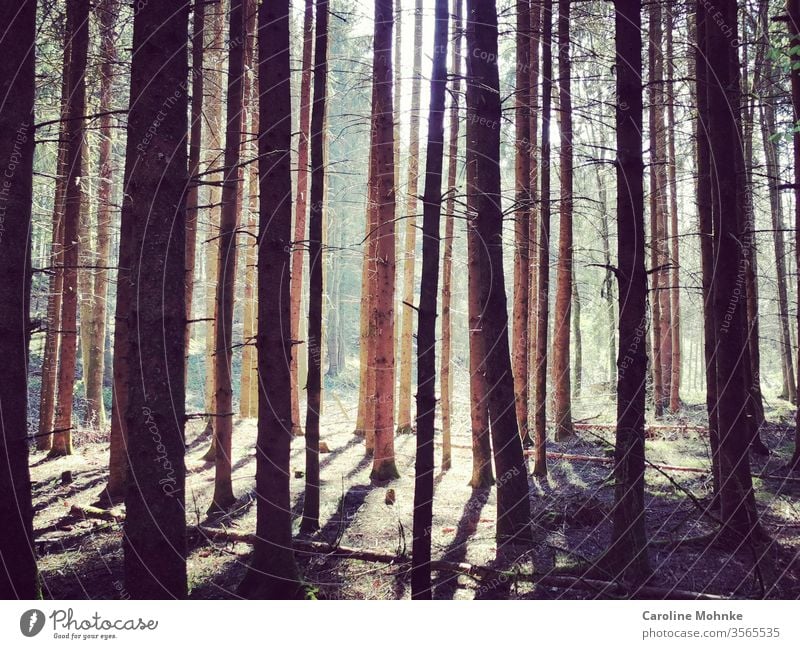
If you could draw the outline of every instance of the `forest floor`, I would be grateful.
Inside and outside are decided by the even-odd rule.
[[[646,447],[650,463],[695,470],[648,469],[646,479],[647,526],[653,575],[649,583],[669,593],[673,589],[738,598],[800,598],[800,476],[784,469],[793,445],[793,431],[788,425],[787,404],[769,410],[770,422],[761,435],[772,452],[768,458],[751,455],[756,496],[762,524],[773,541],[755,547],[750,545],[733,553],[713,546],[676,541],[698,537],[715,529],[715,523],[702,511],[710,499],[709,453],[704,431],[690,427],[704,424],[702,407],[689,405],[679,417],[658,423],[673,426],[654,429]],[[465,420],[454,431],[453,468],[445,473],[437,471],[432,542],[434,559],[491,567],[502,572],[469,576],[448,570],[433,572],[436,599],[510,598],[585,599],[619,594],[596,589],[579,579],[537,583],[516,575],[576,574],[609,546],[611,524],[608,516],[614,497],[609,462],[550,457],[548,479],[529,479],[535,541],[531,550],[518,557],[497,557],[495,538],[496,489],[472,490],[467,484],[471,474],[470,441]],[[394,504],[387,504],[387,487],[369,483],[370,461],[364,456],[363,441],[352,434],[353,401],[328,397],[321,437],[331,451],[321,456],[321,530],[312,540],[401,557],[390,563],[356,560],[327,554],[297,555],[302,574],[320,599],[394,599],[410,597],[407,554],[411,551],[415,435],[396,436],[397,464],[402,477],[387,486],[394,490]],[[85,518],[70,514],[72,505],[90,506],[104,487],[109,445],[100,436],[82,433],[74,456],[52,460],[35,451],[31,457],[35,516],[35,537],[46,598],[125,598],[120,522]],[[200,459],[210,443],[200,421],[187,426],[187,525],[255,532],[255,420],[241,420],[235,425],[234,488],[239,500],[230,514],[210,520],[205,516],[213,490],[214,465]],[[196,532],[189,537],[189,585],[191,598],[234,598],[253,547],[243,542],[211,541]],[[608,459],[613,442],[613,420],[611,402],[600,408],[598,398],[589,395],[576,406],[576,418],[586,417],[573,440],[560,444],[550,442],[549,452]],[[297,437],[292,444],[291,485],[295,530],[298,534],[303,501],[304,442]],[[71,471],[71,482],[61,480],[64,471]],[[112,511],[124,516],[124,507]]]

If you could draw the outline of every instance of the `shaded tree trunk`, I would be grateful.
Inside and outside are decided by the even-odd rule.
[[[442,199],[442,178],[448,25],[448,13],[447,0],[436,0],[433,61],[426,153],[425,182],[423,200],[423,226],[421,290],[417,334],[417,424],[411,581],[412,599],[432,599],[431,578],[431,547],[434,483],[434,431],[436,404],[436,318],[438,291],[440,240],[440,219]]]
[[[0,115],[0,166],[5,172],[0,189],[0,212],[4,226],[0,234],[0,350],[4,365],[0,378],[0,409],[2,413],[0,432],[0,520],[4,529],[0,537],[0,599],[34,599],[39,596],[32,524],[33,516],[28,458],[27,419],[27,372],[30,331],[31,249],[31,218],[34,140],[35,53],[36,31],[36,2],[31,0],[15,0],[0,4],[0,20],[11,37],[4,40],[4,49],[0,64],[0,93],[3,99]],[[70,6],[71,15],[77,8]]]
[[[316,0],[316,12],[313,92],[310,138],[311,160],[311,181],[309,227],[309,299],[307,347],[308,351],[308,371],[306,425],[305,433],[306,445],[306,484],[301,531],[310,532],[319,529],[320,483],[319,449],[320,429],[320,416],[322,401],[322,319],[324,282],[323,271],[323,235],[325,224],[325,165],[328,56],[328,0]]]
[[[800,52],[796,49],[800,43],[800,0],[788,0],[787,4],[789,23],[789,30],[791,50],[791,91],[794,123],[800,118]],[[800,133],[795,129],[793,133],[794,187],[795,203],[795,260],[796,268],[800,268]],[[795,431],[795,450],[789,465],[794,469],[800,468],[800,409],[798,409]],[[800,372],[800,351],[797,360],[797,366]],[[800,307],[798,313],[798,326],[800,326]],[[800,298],[800,282],[798,282],[798,295]]]
[[[185,402],[184,370],[185,310],[185,198],[189,182],[187,153],[188,119],[188,94],[180,90],[188,80],[187,56],[189,3],[177,3],[148,3],[135,14],[124,194],[122,218],[132,230],[131,300],[126,314],[130,328],[127,349],[131,370],[127,387],[126,421],[130,478],[125,498],[126,518],[124,527],[125,587],[134,599],[182,598],[187,595],[184,440]],[[158,132],[152,136],[149,131],[155,120],[159,120]]]
[[[612,542],[608,555],[613,571],[627,581],[640,584],[649,572],[644,506],[646,357],[644,340],[647,335],[647,279],[645,260],[642,130],[643,113],[642,100],[642,62],[641,3],[636,0],[616,0],[615,35],[616,39],[617,105],[616,111],[617,147],[618,282],[619,290],[619,343],[617,397],[617,424],[615,450],[615,503],[612,515],[613,523]]]
[[[252,598],[294,598],[300,595],[299,577],[292,549],[292,530],[289,475],[289,461],[292,432],[290,370],[289,361],[293,350],[290,327],[290,283],[289,279],[292,208],[291,173],[290,11],[288,0],[278,0],[259,5],[258,22],[259,143],[259,189],[260,197],[258,272],[258,332],[257,336],[259,393],[256,484],[257,514],[256,532],[258,537],[249,569],[239,589],[241,595]]]
[[[514,406],[514,387],[509,346],[507,306],[503,275],[501,185],[499,161],[501,113],[497,59],[497,18],[495,1],[468,0],[467,29],[467,99],[468,119],[473,121],[468,146],[476,152],[477,230],[483,244],[480,256],[482,327],[484,339],[486,377],[489,388],[487,394],[495,466],[498,477],[496,540],[500,546],[509,543],[527,544],[531,539],[527,471]]]

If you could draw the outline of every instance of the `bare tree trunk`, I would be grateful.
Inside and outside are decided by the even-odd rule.
[[[291,238],[291,167],[290,8],[288,0],[277,0],[259,5],[258,23],[259,139],[259,167],[260,197],[258,272],[258,340],[259,408],[256,481],[257,513],[256,533],[258,537],[250,567],[239,589],[241,595],[252,598],[292,598],[300,596],[301,587],[292,549],[289,461],[292,431],[289,359],[293,350],[290,327],[290,254],[287,246]]]
[[[469,0],[467,15],[467,95],[468,121],[473,120],[468,146],[476,152],[477,230],[483,244],[480,256],[482,327],[484,340],[487,393],[494,459],[498,479],[496,535],[499,547],[509,543],[527,544],[531,539],[527,471],[514,408],[514,387],[509,346],[507,305],[503,272],[500,155],[500,121],[501,117],[497,49],[497,15],[494,1]]]
[[[292,254],[291,293],[292,308],[291,313],[292,340],[300,341],[300,320],[304,255],[306,235],[306,217],[308,209],[309,139],[312,56],[314,43],[313,0],[304,0],[302,67],[300,93],[300,108],[297,165],[297,187],[294,216],[294,234]],[[292,355],[291,366],[292,388],[292,412],[293,434],[302,435],[299,400],[300,382],[299,359],[303,350],[298,342]]]
[[[69,93],[69,70],[71,38],[65,33],[63,61],[60,112],[59,139],[54,194],[51,253],[50,257],[53,270],[50,279],[47,312],[47,328],[42,368],[39,426],[36,444],[38,450],[50,450],[52,446],[56,396],[59,351],[61,336],[60,325],[62,302],[64,262],[64,218],[66,186],[66,178],[68,170],[67,147],[67,113]]]
[[[555,441],[562,441],[574,435],[571,410],[570,367],[570,335],[573,263],[573,230],[572,223],[573,201],[573,144],[569,42],[570,0],[558,0],[558,50],[560,130],[560,197],[559,242],[553,349],[554,421]]]
[[[185,296],[185,195],[189,183],[187,150],[188,122],[188,94],[174,90],[185,86],[188,76],[188,39],[189,3],[150,3],[140,7],[134,18],[130,103],[122,220],[131,224],[134,251],[131,272],[131,299],[127,313],[130,330],[127,347],[131,368],[126,412],[130,477],[125,499],[126,515],[124,528],[125,586],[133,599],[183,598],[187,596],[184,437],[185,406],[184,351],[186,313]],[[158,138],[148,133],[155,120],[159,120]]]
[[[370,316],[370,336],[375,337],[374,356],[369,360],[375,376],[374,396],[374,419],[375,449],[371,478],[380,481],[399,477],[394,458],[394,389],[395,373],[394,350],[395,238],[394,211],[395,207],[393,122],[391,41],[393,13],[391,0],[375,0],[375,39],[373,63],[373,80],[374,90],[372,116],[375,123],[375,140],[374,144],[376,213],[375,244],[376,285]]]
[[[530,170],[529,185],[530,189],[529,242],[529,257],[530,271],[529,284],[528,345],[529,343],[527,381],[528,399],[534,403],[534,419],[536,406],[535,383],[537,356],[536,357],[538,309],[539,246],[538,242],[540,221],[539,182],[539,162],[537,158],[537,151],[539,127],[539,93],[538,89],[540,77],[540,46],[542,39],[542,0],[531,0],[530,17],[530,72],[529,76],[530,94]],[[523,446],[527,448],[535,446],[531,432],[531,407],[528,403],[528,434],[523,440]]]
[[[643,124],[641,3],[635,0],[616,0],[616,71],[617,105],[616,116],[617,138],[617,184],[619,319],[619,343],[617,401],[617,423],[615,453],[615,504],[612,515],[613,521],[612,542],[608,555],[614,574],[626,581],[641,583],[649,572],[644,508],[646,355],[644,341],[647,335],[647,279],[645,260],[642,130]]]
[[[4,218],[0,241],[0,351],[4,365],[0,383],[0,409],[2,413],[0,432],[0,521],[4,530],[0,538],[0,599],[34,599],[40,596],[34,549],[30,474],[28,469],[27,410],[28,381],[27,374],[30,331],[31,251],[31,217],[34,144],[34,99],[36,86],[34,57],[36,38],[36,3],[28,0],[15,0],[0,4],[0,21],[9,37],[5,39],[0,68],[4,97],[0,114],[0,166],[5,172],[0,194],[0,210],[13,218]]]
[[[537,280],[538,288],[536,312],[536,344],[534,459],[533,476],[547,476],[546,452],[547,362],[548,347],[550,238],[550,215],[551,211],[550,182],[551,171],[550,162],[550,138],[552,75],[552,0],[544,0],[542,7],[542,108],[540,182],[541,182],[538,246],[538,275]]]
[[[220,232],[217,245],[218,253],[217,305],[216,310],[217,315],[214,363],[216,394],[216,424],[215,429],[217,444],[215,460],[215,481],[213,501],[209,511],[224,511],[235,502],[231,480],[232,466],[233,403],[232,370],[233,323],[237,256],[236,232],[239,224],[239,184],[242,180],[239,167],[241,142],[245,36],[244,0],[231,0],[230,11],[226,133]]]
[[[77,346],[78,276],[79,250],[79,229],[82,200],[82,188],[79,180],[82,173],[85,114],[85,78],[88,43],[88,0],[70,0],[67,5],[68,15],[68,32],[72,41],[70,50],[68,118],[67,135],[67,183],[64,206],[64,272],[61,323],[61,348],[58,375],[57,403],[51,456],[68,455],[72,453],[72,418]]]
[[[445,228],[442,277],[442,330],[440,380],[440,390],[442,425],[442,471],[451,469],[452,459],[451,445],[452,429],[451,407],[453,391],[451,379],[451,334],[452,262],[454,229],[455,197],[457,178],[457,165],[459,130],[459,95],[461,84],[461,60],[462,0],[453,0],[453,69],[450,111],[448,161],[447,196],[445,211]]]
[[[436,314],[437,306],[440,244],[440,219],[442,203],[442,175],[444,140],[444,120],[447,65],[448,15],[447,0],[436,0],[432,78],[427,139],[423,215],[422,270],[417,336],[418,367],[417,390],[417,432],[413,524],[413,539],[411,577],[412,599],[432,599],[431,578],[431,548],[434,482],[434,429],[436,405]]]
[[[513,354],[513,367],[516,414],[520,433],[523,441],[528,440],[529,380],[529,319],[530,279],[531,267],[530,263],[531,165],[532,152],[531,145],[530,87],[531,23],[529,0],[516,0],[516,85],[515,108],[515,223],[514,292],[512,322]]]
[[[306,426],[306,485],[301,530],[308,533],[319,529],[320,481],[319,450],[320,426],[320,416],[322,401],[322,320],[324,281],[323,272],[323,235],[325,224],[325,167],[328,54],[328,0],[316,0],[316,21],[313,98],[310,137],[311,161],[311,206],[309,220],[309,299],[307,347],[308,351],[308,372]]]
[[[787,4],[790,41],[792,47],[791,62],[791,89],[794,123],[800,118],[800,53],[796,50],[800,42],[800,0],[788,0]],[[800,269],[800,132],[794,130],[793,137],[794,186],[795,204],[795,266]],[[789,465],[794,469],[800,468],[800,409],[798,409],[795,433],[795,450]],[[800,352],[797,359],[797,366],[800,372]],[[798,308],[798,326],[800,326],[800,308]],[[800,282],[798,282],[798,295],[800,298]]]
[[[405,253],[403,261],[403,305],[401,305],[401,322],[399,346],[400,351],[399,366],[399,390],[397,431],[402,434],[412,432],[411,401],[413,334],[413,310],[411,306],[414,302],[415,292],[415,267],[419,166],[419,144],[421,101],[422,18],[423,9],[421,0],[416,0],[414,30],[414,51],[409,129],[409,150],[405,213]]]

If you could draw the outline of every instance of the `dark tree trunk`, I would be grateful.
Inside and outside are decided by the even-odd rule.
[[[312,532],[319,528],[320,483],[319,450],[320,428],[320,414],[322,402],[322,339],[323,279],[323,235],[325,220],[325,159],[328,52],[328,0],[316,0],[315,51],[310,139],[311,161],[311,179],[309,227],[309,296],[307,349],[308,357],[307,403],[305,436],[306,444],[306,487],[301,528],[305,532]]]
[[[85,76],[89,34],[88,30],[89,0],[70,0],[67,4],[68,33],[71,37],[69,76],[69,98],[67,110],[67,184],[65,192],[64,222],[63,287],[61,322],[61,347],[59,364],[56,415],[51,456],[68,455],[72,453],[72,434],[73,393],[77,358],[77,336],[79,237],[79,229],[82,204],[82,191],[80,179],[83,167],[83,147],[85,119]]]
[[[256,531],[258,537],[251,564],[239,590],[241,595],[252,598],[293,598],[300,595],[299,577],[293,553],[289,474],[289,460],[292,435],[290,371],[292,348],[290,328],[290,285],[289,280],[292,209],[291,172],[290,11],[288,0],[260,4],[258,17],[259,149],[259,189],[260,197],[258,272],[258,328],[257,339],[259,395],[256,482],[257,516]]]
[[[495,466],[498,477],[497,512],[497,537],[499,546],[508,542],[528,543],[531,539],[527,470],[514,407],[514,387],[509,346],[507,305],[503,273],[501,183],[499,162],[501,109],[497,60],[497,15],[494,1],[469,0],[467,27],[467,97],[468,121],[474,121],[468,146],[476,152],[477,231],[483,244],[480,255],[482,328],[484,338],[488,404]]]
[[[128,436],[127,452],[130,474],[125,498],[126,516],[124,535],[126,589],[136,599],[182,598],[187,595],[184,440],[185,404],[184,367],[185,305],[185,199],[189,182],[187,150],[188,125],[187,58],[189,3],[148,3],[134,17],[133,52],[123,208],[123,230],[129,226],[134,247],[131,263],[131,300],[126,314],[129,326],[127,352],[131,368],[127,389],[126,427]],[[159,126],[153,135],[151,127],[157,119]]]
[[[540,196],[539,231],[537,245],[537,276],[536,335],[534,443],[534,460],[533,475],[541,477],[547,475],[546,451],[546,436],[548,328],[550,272],[550,216],[551,212],[550,189],[551,172],[550,163],[550,136],[552,81],[552,0],[544,0],[542,8],[542,110],[540,180],[541,185]]]
[[[224,511],[235,502],[231,478],[232,468],[233,402],[232,367],[235,284],[237,259],[237,240],[236,233],[239,223],[239,210],[240,157],[242,122],[245,33],[244,0],[231,0],[230,15],[226,129],[220,230],[217,242],[218,250],[216,301],[215,353],[214,357],[216,418],[215,482],[213,500],[209,511]]]
[[[0,23],[11,37],[4,39],[3,55],[0,59],[0,94],[3,98],[0,114],[0,167],[5,172],[0,188],[0,212],[3,228],[0,232],[0,356],[3,360],[3,371],[0,375],[0,409],[3,415],[0,430],[0,521],[3,531],[0,535],[0,599],[34,599],[39,595],[33,538],[31,488],[28,463],[27,416],[27,372],[30,331],[31,249],[31,217],[34,143],[34,106],[35,84],[34,56],[36,37],[36,2],[32,0],[10,0],[0,5]]]
[[[442,178],[448,25],[448,13],[447,0],[436,0],[432,78],[426,152],[425,182],[423,199],[422,258],[421,290],[419,308],[417,336],[417,441],[416,450],[411,581],[412,599],[431,599],[431,545],[434,483],[434,430],[436,406],[436,317],[438,290],[440,235],[440,220],[442,197]]]
[[[742,352],[746,343],[746,305],[740,298],[739,276],[744,267],[745,261],[740,243],[745,222],[744,208],[745,188],[741,125],[737,114],[740,103],[740,78],[738,51],[730,46],[731,38],[737,38],[737,8],[735,2],[727,2],[705,22],[705,53],[708,67],[707,86],[709,144],[712,164],[714,268],[726,268],[732,271],[715,273],[712,294],[712,312],[716,326],[717,418],[719,438],[720,496],[722,527],[719,541],[735,545],[760,534],[749,464],[748,450],[752,435],[747,419],[748,413],[741,407],[748,399],[747,367]]]
[[[788,0],[787,5],[789,21],[790,44],[792,48],[791,63],[791,89],[794,123],[800,118],[800,53],[797,49],[800,44],[800,0]],[[795,202],[795,260],[796,268],[800,268],[800,133],[795,129],[793,135],[794,186]],[[800,468],[800,407],[797,413],[795,433],[795,450],[789,465],[794,469]],[[800,351],[797,360],[798,371],[800,371]],[[800,308],[798,308],[798,325],[800,328]],[[800,280],[797,285],[799,298],[800,296]]]
[[[618,281],[619,291],[619,343],[617,397],[617,423],[615,453],[615,504],[613,512],[612,544],[608,554],[614,572],[627,581],[640,583],[649,571],[646,544],[644,497],[645,450],[645,394],[646,390],[647,282],[645,259],[642,134],[642,66],[641,3],[636,0],[617,0],[615,26],[616,38],[617,106],[616,110],[617,146]]]

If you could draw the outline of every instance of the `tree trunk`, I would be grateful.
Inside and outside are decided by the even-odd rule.
[[[0,234],[0,351],[4,365],[0,380],[0,407],[3,419],[0,428],[0,518],[3,529],[0,540],[0,599],[33,599],[40,597],[34,549],[30,474],[28,469],[27,408],[28,383],[27,376],[30,328],[31,252],[31,217],[34,144],[34,122],[36,15],[36,3],[28,0],[14,0],[0,5],[0,20],[8,34],[0,64],[0,90],[4,99],[0,113],[0,166],[5,172],[0,189],[0,212],[3,228]],[[70,19],[75,9],[70,5]]]
[[[448,25],[448,13],[447,0],[436,0],[430,104],[427,136],[423,217],[422,270],[417,336],[417,439],[416,450],[411,581],[412,599],[432,599],[431,578],[431,547],[434,481],[434,429],[436,405],[436,317],[438,290],[440,241],[440,221],[442,197],[442,178]]]
[[[293,434],[301,435],[299,396],[301,388],[300,383],[299,359],[303,350],[300,344],[300,318],[302,298],[304,252],[306,245],[306,217],[308,209],[309,131],[311,104],[312,53],[314,45],[313,4],[315,0],[304,0],[303,39],[298,148],[297,161],[297,189],[294,210],[294,235],[292,251],[291,285],[290,292],[292,304],[291,313],[291,324],[292,340],[296,341],[296,348],[293,352],[291,362]]]
[[[240,157],[242,122],[245,33],[243,0],[231,0],[230,12],[226,131],[220,231],[217,245],[218,249],[217,308],[217,315],[214,363],[216,394],[216,431],[215,482],[213,500],[210,511],[224,511],[235,502],[231,480],[232,464],[233,404],[232,365],[233,327],[237,249],[236,233],[239,223],[239,209]]]
[[[192,31],[191,80],[191,108],[189,142],[189,167],[190,183],[186,195],[186,261],[185,278],[186,324],[184,348],[186,354],[185,371],[188,372],[193,320],[192,314],[195,280],[195,269],[197,245],[197,229],[199,209],[199,178],[202,150],[204,87],[204,72],[205,7],[206,3],[201,0],[195,0],[193,6]]]
[[[529,334],[530,264],[531,160],[532,156],[531,139],[530,99],[531,91],[530,81],[531,23],[529,0],[516,0],[516,84],[515,107],[515,232],[513,326],[512,332],[513,344],[513,371],[515,390],[515,407],[519,431],[524,443],[528,439],[529,379]]]
[[[374,144],[376,215],[374,263],[376,267],[375,277],[376,285],[370,313],[370,336],[376,338],[370,361],[376,384],[370,394],[374,395],[374,424],[375,446],[371,478],[378,481],[393,479],[399,476],[394,459],[394,390],[395,372],[394,349],[395,239],[394,211],[395,207],[393,122],[392,101],[392,65],[391,56],[393,13],[391,0],[375,0],[375,25],[373,67],[373,79],[374,91],[372,117],[375,124],[375,140]]]
[[[316,0],[316,24],[313,85],[314,84],[310,137],[311,161],[311,206],[309,219],[309,289],[308,332],[307,342],[308,360],[307,404],[305,437],[306,441],[306,486],[301,530],[308,533],[319,529],[320,483],[319,448],[320,430],[320,414],[322,402],[322,319],[324,282],[323,271],[323,235],[325,224],[325,167],[328,54],[328,0]]]
[[[531,539],[527,471],[514,406],[514,387],[509,346],[507,305],[503,273],[501,183],[499,160],[501,112],[497,58],[497,15],[494,1],[469,0],[467,27],[467,96],[468,120],[474,122],[468,144],[476,153],[477,231],[483,244],[479,256],[480,262],[482,326],[484,340],[487,393],[495,465],[498,477],[497,510],[497,539],[500,546],[509,543],[527,544]]]
[[[64,210],[64,271],[61,322],[61,348],[58,375],[57,404],[51,457],[72,454],[72,418],[77,346],[78,275],[79,253],[79,229],[82,200],[82,188],[79,180],[83,167],[83,146],[85,117],[85,78],[88,43],[88,0],[70,0],[67,5],[68,15],[68,33],[71,38],[69,76],[69,99],[67,111],[67,171]]]
[[[574,367],[573,374],[574,378],[573,389],[573,396],[578,399],[581,395],[582,379],[582,367],[583,363],[582,352],[581,321],[581,307],[579,291],[575,274],[575,270],[573,265],[571,287],[572,317],[572,326],[574,342]]]
[[[64,261],[64,218],[67,166],[67,113],[69,93],[69,70],[71,37],[67,31],[64,40],[64,47],[60,110],[59,139],[54,194],[51,253],[50,258],[53,269],[50,279],[47,312],[47,327],[41,377],[39,428],[36,444],[38,450],[50,450],[52,446],[55,409],[58,365],[61,335],[60,321],[62,304]]]
[[[452,463],[451,441],[452,437],[452,420],[451,409],[453,390],[451,379],[451,336],[452,332],[451,317],[453,241],[454,233],[455,195],[456,192],[459,130],[459,102],[458,98],[461,86],[461,62],[462,0],[453,0],[453,69],[450,111],[448,160],[447,198],[445,212],[445,228],[442,279],[442,330],[440,380],[440,391],[442,426],[442,471],[450,470]]]
[[[415,295],[415,271],[419,162],[419,148],[421,97],[422,21],[423,13],[422,0],[416,0],[414,28],[414,53],[412,75],[411,106],[409,120],[409,149],[405,212],[405,252],[403,262],[403,303],[401,307],[401,322],[399,346],[399,381],[397,433],[412,433],[411,400],[413,333],[413,306]]]
[[[292,530],[289,475],[290,449],[292,434],[290,373],[289,362],[293,350],[290,327],[290,284],[289,277],[292,210],[291,191],[290,9],[288,0],[278,0],[259,5],[258,22],[259,142],[259,183],[260,197],[258,272],[258,330],[257,339],[259,386],[259,406],[256,481],[257,517],[256,530],[258,538],[250,567],[239,589],[241,595],[252,598],[294,598],[300,595],[299,577],[292,549]]]
[[[617,107],[616,111],[617,149],[618,282],[619,290],[619,344],[617,398],[617,424],[615,450],[615,504],[612,515],[613,522],[612,541],[608,554],[614,573],[626,581],[641,583],[649,572],[644,508],[646,355],[644,341],[647,335],[647,279],[645,257],[642,134],[643,118],[642,95],[642,62],[641,3],[635,0],[617,0],[615,26]]]
[[[559,242],[553,349],[554,423],[556,441],[562,441],[574,435],[571,410],[570,367],[570,332],[572,295],[573,237],[572,217],[573,207],[573,145],[569,41],[570,37],[569,29],[571,0],[558,0],[558,32],[559,48],[558,52],[560,128],[560,197]]]
[[[797,49],[800,44],[800,0],[787,0],[789,30],[791,50],[791,90],[794,124],[800,117],[800,53]],[[800,268],[800,133],[795,129],[793,133],[794,188],[795,206],[795,260],[796,268]],[[800,409],[798,409],[795,427],[795,450],[789,465],[794,469],[800,468]],[[800,351],[797,360],[797,367],[800,372]],[[800,308],[798,308],[798,325],[800,328]],[[800,282],[797,282],[798,295],[800,298]]]
[[[547,424],[546,420],[549,293],[550,239],[550,215],[551,211],[550,188],[550,135],[552,80],[552,0],[543,0],[542,11],[542,114],[540,180],[541,184],[538,245],[537,249],[538,263],[537,280],[536,333],[534,463],[533,476],[547,476],[546,449]]]
[[[185,404],[184,363],[185,319],[185,195],[189,181],[186,145],[188,132],[187,56],[189,3],[150,3],[141,7],[135,15],[124,195],[122,221],[130,224],[134,252],[131,267],[131,298],[127,314],[130,329],[127,348],[132,371],[129,378],[126,416],[130,478],[125,498],[126,518],[124,527],[125,587],[134,599],[181,598],[187,596],[184,439]],[[156,136],[149,132],[155,120],[160,122]]]
[[[720,515],[723,525],[720,535],[720,541],[736,545],[761,533],[758,521],[750,472],[748,452],[751,436],[742,405],[749,398],[745,362],[741,351],[747,343],[745,325],[746,305],[739,303],[738,272],[715,273],[712,294],[713,315],[717,332],[716,349],[717,401],[716,406],[719,437]],[[740,99],[740,81],[738,51],[730,46],[731,38],[737,38],[737,6],[731,2],[721,6],[714,20],[705,19],[705,41],[703,51],[708,64],[707,85],[709,147],[712,161],[714,268],[742,269],[745,262],[740,243],[745,225],[744,204],[744,158],[740,143],[742,135],[737,115]]]
[[[667,167],[670,201],[669,205],[671,245],[670,247],[671,285],[669,293],[671,321],[671,372],[669,402],[669,410],[674,413],[680,411],[680,392],[682,373],[682,362],[680,312],[680,256],[678,214],[676,159],[676,136],[675,113],[673,23],[673,17],[669,9],[666,18],[666,79],[667,129],[668,142],[667,155]]]

